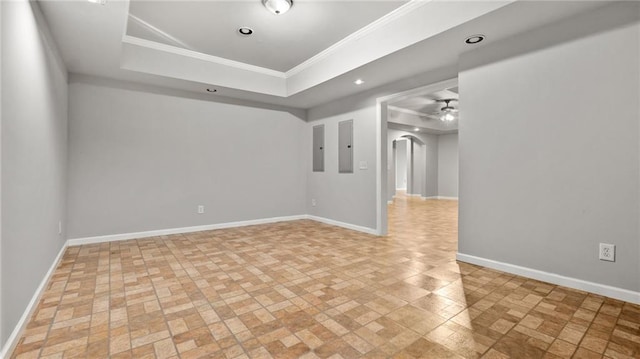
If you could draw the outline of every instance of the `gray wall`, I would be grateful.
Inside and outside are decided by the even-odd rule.
[[[377,118],[376,99],[385,96],[454,78],[457,74],[457,65],[453,64],[447,67],[382,86],[309,109],[306,113],[309,123],[305,139],[307,152],[307,213],[343,222],[376,229],[377,206],[376,199],[376,128]],[[337,174],[337,153],[335,146],[337,135],[337,122],[354,118],[354,162],[356,166],[353,175]],[[325,173],[311,173],[311,136],[312,126],[323,123],[329,126],[325,127],[327,150],[325,154]],[[382,199],[387,198],[388,176],[382,179],[383,192]],[[369,169],[360,171],[357,167],[359,161],[367,161]],[[382,142],[387,137],[386,125],[382,131]],[[317,198],[317,207],[310,206],[313,198]],[[388,156],[389,148],[383,148],[383,156]],[[388,157],[384,157],[382,165],[387,166]],[[387,210],[383,207],[382,212]]]
[[[409,157],[410,161],[409,164],[411,180],[409,181],[409,185],[407,189],[407,193],[412,195],[421,196],[424,188],[424,184],[423,180],[425,167],[423,152],[425,149],[421,143],[413,139],[408,144],[410,154]]]
[[[67,234],[58,234],[58,221],[65,222],[65,198],[67,159],[67,86],[66,71],[59,58],[35,3],[1,1],[2,82],[1,183],[2,200],[1,204],[2,224],[1,231],[2,249],[1,272],[1,309],[2,316],[0,342],[4,344],[63,245]]]
[[[138,90],[134,88],[121,88],[89,79],[75,77],[70,86],[70,138],[68,211],[69,215],[69,238],[74,238],[212,224],[301,214],[305,214],[305,168],[311,157],[303,157],[304,133],[308,126],[304,121],[286,111],[207,101],[202,99]],[[197,205],[205,205],[205,214],[196,214]]]
[[[425,188],[423,193],[423,197],[432,197],[437,196],[439,171],[438,160],[439,155],[438,153],[437,136],[432,134],[420,134],[419,136],[425,144],[426,148],[426,175]]]
[[[401,139],[396,141],[395,158],[395,189],[400,189],[407,190],[407,172],[408,170],[407,165],[408,143],[408,139]]]
[[[458,134],[438,135],[438,196],[458,198]]]
[[[635,291],[640,290],[639,221],[640,119],[640,27],[637,22],[640,4],[630,2],[619,4],[486,47],[463,55],[460,77],[460,174],[459,253],[467,254]],[[598,242],[612,243],[617,246],[616,263],[598,261]],[[541,39],[554,39],[555,43],[547,44]],[[523,44],[537,48],[524,51]]]
[[[304,137],[306,141],[307,187],[307,213],[313,215],[329,219],[369,228],[375,228],[376,202],[376,187],[375,176],[376,170],[375,141],[376,135],[375,120],[376,116],[375,106],[367,108],[343,113],[309,122]],[[353,119],[353,151],[354,169],[353,173],[338,173],[338,122]],[[319,124],[325,124],[325,172],[311,172],[311,139],[312,127]],[[368,168],[363,170],[359,168],[360,161],[366,161]],[[316,206],[311,205],[312,198],[316,200]]]

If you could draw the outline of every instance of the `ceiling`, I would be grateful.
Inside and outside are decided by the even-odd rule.
[[[458,97],[458,88],[456,87],[435,92],[423,94],[419,94],[408,97],[402,97],[394,101],[388,103],[389,114],[388,119],[388,124],[389,128],[404,130],[413,132],[417,130],[423,132],[435,134],[441,134],[456,133],[458,129],[458,117],[456,113],[455,120],[450,122],[444,122],[440,120],[442,113],[442,109],[445,105],[442,101],[445,99],[451,99],[450,106],[457,110],[459,108]]]
[[[428,94],[420,95],[399,100],[395,102],[390,102],[389,105],[396,109],[408,111],[415,113],[417,115],[425,117],[432,116],[438,116],[441,108],[445,105],[442,101],[446,99],[451,99],[450,105],[457,109],[458,105],[457,101],[459,96],[458,95],[457,88],[452,88]]]
[[[232,98],[305,109],[392,83],[401,91],[417,86],[414,79],[426,73],[446,68],[453,78],[457,73],[457,63],[461,53],[601,6],[607,2],[589,1],[523,1],[505,0],[491,1],[475,0],[463,1],[414,0],[408,1],[384,0],[296,0],[290,12],[275,16],[262,7],[260,0],[208,1],[168,0],[159,1],[133,0],[108,0],[104,6],[83,0],[39,0],[39,4],[52,32],[69,72],[205,94],[208,87],[219,90],[212,97]],[[477,33],[487,34],[487,40],[477,46],[463,43],[466,36]],[[255,37],[242,38],[235,31],[240,25],[254,28]],[[358,77],[366,81],[361,86],[353,83]]]
[[[258,1],[157,1],[131,0],[127,28],[127,35],[175,46],[210,55],[278,71],[285,72],[309,59],[358,30],[381,18],[408,1],[297,1],[290,11],[282,15],[275,15],[265,10]],[[255,32],[250,36],[241,36],[236,30],[243,26],[249,27]]]

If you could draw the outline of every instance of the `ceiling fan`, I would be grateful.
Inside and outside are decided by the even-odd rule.
[[[451,122],[455,120],[458,109],[452,106],[451,102],[459,100],[452,98],[447,99],[438,99],[434,101],[444,103],[444,106],[436,113],[429,115],[430,118],[438,119],[444,122]]]

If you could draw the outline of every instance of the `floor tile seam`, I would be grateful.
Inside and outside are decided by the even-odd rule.
[[[94,312],[93,311],[93,307],[95,304],[95,292],[92,303],[92,307],[91,316],[89,323],[89,331],[87,339],[86,351],[88,355],[90,344],[89,340],[91,337],[91,332],[92,334],[91,325],[91,319],[93,319]],[[111,300],[110,294],[111,290],[111,283],[110,278],[111,272],[109,269],[109,305]],[[98,254],[98,264],[96,267],[96,277],[95,275],[96,283],[97,288],[97,276],[99,264],[100,257]],[[110,335],[107,335],[107,347],[109,350],[110,344]],[[109,254],[108,258],[109,262],[109,268],[111,268],[110,263],[111,265],[111,255]],[[110,310],[107,310],[108,312],[109,328],[110,326]],[[110,248],[110,242],[107,247]],[[103,252],[100,249],[98,253]],[[109,252],[110,253],[110,249]]]
[[[56,306],[53,317],[51,319],[47,333],[39,350],[37,357],[41,357],[43,351],[49,338],[50,333],[53,327],[54,322],[56,317],[59,310],[59,302]],[[64,297],[64,294],[69,283],[73,269],[75,265],[75,259],[74,260],[72,267],[71,267],[65,283],[64,289],[62,290],[60,300]],[[80,255],[80,250],[79,249],[73,258],[76,258]],[[64,259],[65,254],[71,249],[67,247],[64,254],[62,258]],[[62,260],[55,269],[54,274],[58,269],[62,263]],[[36,308],[36,312],[34,312],[32,316],[36,314],[38,308]],[[28,320],[31,321],[31,318]]]
[[[126,313],[127,317],[127,334],[129,337],[129,348],[128,350],[117,353],[116,354],[122,353],[127,351],[132,353],[133,349],[132,342],[133,340],[131,336],[132,331],[131,328],[131,323],[129,319],[129,307],[127,297],[127,288],[124,276],[125,272],[121,270],[120,272],[122,284],[122,294],[125,305],[124,309]],[[133,263],[135,260],[133,255],[127,258],[123,258],[119,255],[121,268],[123,267],[123,263],[126,259],[130,259],[133,270],[135,274],[135,266]],[[126,243],[126,247],[131,247],[135,243],[137,248],[137,243],[135,240],[129,243]],[[111,320],[109,320],[109,330],[111,333]],[[122,243],[112,244],[113,245],[117,245],[119,249]],[[109,353],[111,356],[111,344],[109,344]],[[110,306],[109,315],[109,319],[111,319],[111,308]],[[110,290],[109,299],[110,304],[111,302],[111,292]],[[110,280],[111,278],[111,271],[109,275]],[[122,254],[122,250],[118,251]],[[111,280],[109,285],[111,286]]]
[[[132,333],[129,317],[127,301],[126,289],[126,285],[124,277],[124,271],[122,270],[123,264],[127,258],[122,258],[122,250],[119,250],[123,244],[122,242],[116,244],[114,241],[114,246],[117,245],[120,253],[119,258],[120,258],[121,268],[120,272],[122,283],[122,294],[125,305],[124,309],[127,315],[127,334],[129,338],[129,348],[128,350],[116,353],[114,354],[119,354],[127,351],[133,353],[132,342],[131,332]],[[128,243],[126,243],[126,247],[132,247],[135,242],[137,248],[137,240],[133,240]],[[135,265],[133,265],[134,260],[132,254],[129,258],[133,267],[134,272],[135,270]],[[110,319],[109,325],[110,333],[112,329],[111,324],[111,320]],[[111,305],[112,293],[111,291],[109,296],[110,300]],[[111,319],[111,306],[110,305],[109,315]],[[109,345],[109,354],[111,357],[111,348]],[[110,272],[110,280],[111,278],[111,270]],[[110,283],[111,286],[111,280]]]
[[[615,330],[615,328],[620,320],[620,314],[623,312],[621,311],[616,318],[615,324],[610,333],[608,333],[607,338],[607,343],[602,354],[603,356],[610,347],[612,342],[611,339],[613,338],[613,334]],[[595,319],[595,317],[594,317],[582,338],[577,346],[579,348],[586,336],[586,334],[594,323]],[[596,312],[596,316],[604,306],[605,302],[603,301]],[[584,348],[588,350],[590,349],[586,348]],[[615,350],[611,349],[612,350],[615,352]]]
[[[112,279],[111,263],[112,257],[111,251],[112,245],[110,241],[106,247],[108,251],[108,265],[109,269],[108,273],[109,283],[108,305],[107,310],[108,314],[107,318],[108,322],[107,334],[107,355],[111,355],[111,301]]]
[[[149,281],[154,291],[155,299],[160,303],[158,295],[158,291],[154,282],[151,277],[148,266],[147,267],[147,262],[142,254],[143,250],[138,243],[138,249],[141,253],[143,263],[146,270],[146,275],[149,279]],[[180,353],[175,342],[171,333],[171,329],[165,313],[160,306],[160,312],[162,316],[168,332],[170,336],[173,347],[177,355],[181,357]],[[129,334],[131,350],[133,353],[133,343],[130,335]],[[156,241],[152,243],[157,247]],[[129,325],[129,333],[131,333],[131,329]],[[154,356],[155,354],[155,345],[154,347]]]

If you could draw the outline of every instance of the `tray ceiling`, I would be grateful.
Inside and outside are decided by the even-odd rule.
[[[290,11],[285,14],[277,16],[264,10],[259,1],[156,1],[134,0],[130,3],[127,27],[127,35],[178,47],[247,64],[283,72],[288,71],[357,31],[395,10],[408,1],[296,1]],[[254,31],[251,36],[241,36],[236,30],[244,25]]]
[[[243,99],[261,103],[306,109],[384,85],[403,90],[415,85],[420,78],[436,70],[449,78],[456,76],[459,57],[462,53],[597,7],[607,5],[606,1],[568,1],[464,0],[460,1],[418,0],[296,0],[291,12],[278,16],[268,13],[259,0],[209,1],[147,0],[108,0],[102,5],[83,0],[38,0],[69,72],[187,91],[222,100],[226,98]],[[465,37],[477,33],[488,35],[483,43],[471,46],[464,43]],[[256,38],[242,38],[235,32],[238,26],[250,26],[255,30]],[[556,39],[538,39],[540,43],[553,43]],[[357,78],[364,78],[364,85],[353,84]],[[218,89],[215,94],[207,93],[206,88]]]

